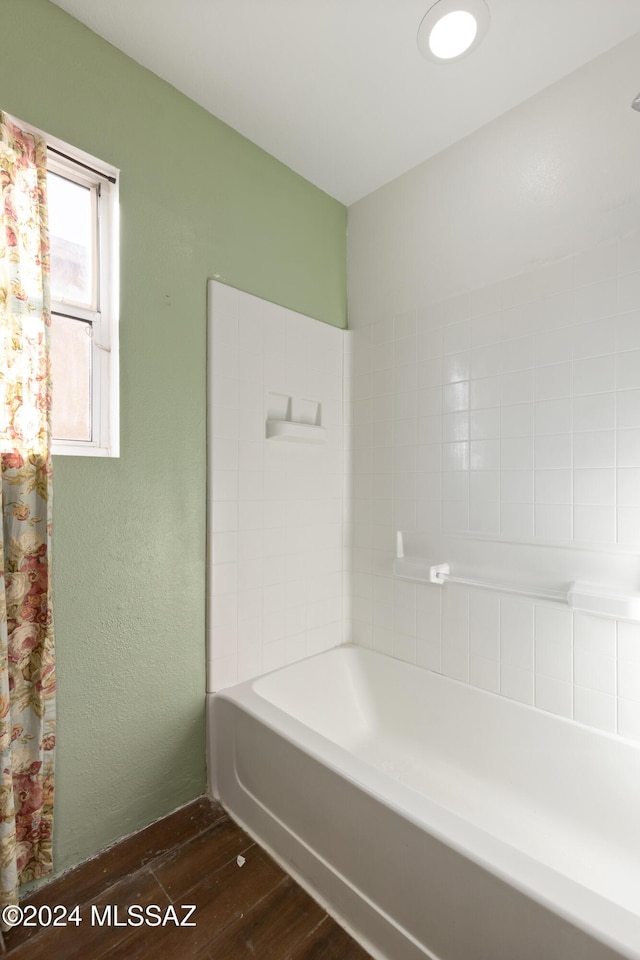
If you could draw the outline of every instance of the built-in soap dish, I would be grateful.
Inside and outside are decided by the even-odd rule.
[[[326,442],[327,434],[326,428],[322,426],[322,405],[318,401],[301,398],[297,398],[282,394],[268,393],[267,401],[266,438],[280,441],[317,444]]]
[[[322,426],[296,422],[268,419],[266,422],[266,438],[276,440],[295,442],[320,443],[326,442],[327,429]]]

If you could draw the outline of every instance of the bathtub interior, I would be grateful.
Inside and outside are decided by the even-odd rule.
[[[320,734],[333,743],[355,752],[360,744],[372,741],[379,734],[381,723],[380,710],[382,706],[376,688],[359,656],[349,656],[349,651],[357,648],[344,645],[300,661],[251,681],[249,686],[258,696],[274,705],[284,713]]]
[[[343,646],[253,681],[253,692],[360,761],[510,847],[640,916],[640,749],[637,744],[612,737],[462,684],[358,647]]]

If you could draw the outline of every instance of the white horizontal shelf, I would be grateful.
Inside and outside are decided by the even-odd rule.
[[[630,621],[640,621],[640,593],[617,593],[604,587],[576,582],[571,584],[568,590],[550,590],[531,585],[512,583],[487,581],[453,576],[447,563],[436,564],[429,560],[415,557],[394,558],[393,571],[396,577],[414,582],[441,585],[452,583],[477,589],[482,589],[521,596],[542,601],[563,603],[578,611],[604,617]]]
[[[631,594],[617,593],[595,585],[580,583],[572,583],[568,592],[568,603],[570,607],[583,612],[611,618],[633,621],[640,621],[640,593]]]
[[[428,583],[442,586],[448,583],[456,584],[475,589],[480,589],[521,596],[540,601],[560,603],[578,611],[602,617],[630,621],[640,621],[640,593],[636,590],[617,590],[606,584],[592,583],[580,580],[563,585],[563,589],[551,589],[541,584],[509,582],[501,580],[485,580],[458,576],[452,573],[449,564],[417,556],[404,556],[404,544],[402,532],[397,532],[397,556],[393,561],[393,573],[398,578],[420,583]]]
[[[327,429],[318,425],[286,420],[266,419],[266,439],[288,442],[320,444],[326,442],[327,436]]]

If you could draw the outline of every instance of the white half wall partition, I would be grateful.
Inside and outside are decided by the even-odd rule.
[[[208,286],[208,358],[207,631],[208,691],[214,691],[339,644],[343,638],[343,331],[213,280]]]

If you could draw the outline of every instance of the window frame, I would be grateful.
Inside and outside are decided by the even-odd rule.
[[[45,138],[48,148],[47,171],[96,190],[97,244],[96,254],[98,271],[95,310],[64,301],[51,300],[51,313],[92,324],[91,347],[92,394],[90,398],[91,410],[92,439],[87,441],[52,438],[52,455],[119,457],[119,196],[118,169],[67,143],[31,127]]]

